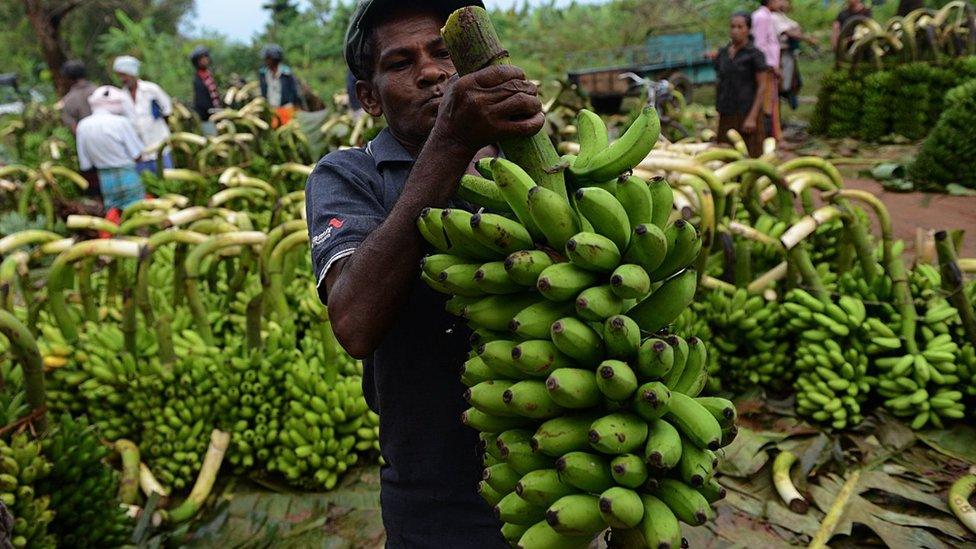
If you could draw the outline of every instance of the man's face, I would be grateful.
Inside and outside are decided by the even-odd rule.
[[[440,32],[443,20],[434,13],[405,12],[400,17],[394,16],[375,28],[374,70],[371,82],[357,82],[357,93],[366,111],[373,116],[384,116],[394,135],[403,142],[422,146],[433,128],[448,80],[456,71]]]
[[[743,16],[733,16],[730,21],[730,37],[733,42],[739,44],[747,42],[750,30]]]
[[[202,56],[198,61],[198,68],[202,70],[204,70],[209,69],[211,60],[208,56]]]
[[[117,76],[124,86],[131,89],[135,87],[138,81],[138,78],[131,75],[119,72],[115,72]]]
[[[264,60],[265,66],[270,70],[275,71],[279,63],[276,59],[270,57],[266,57]]]
[[[782,11],[784,7],[785,2],[782,0],[770,0],[768,4],[768,9],[775,12],[778,11]]]

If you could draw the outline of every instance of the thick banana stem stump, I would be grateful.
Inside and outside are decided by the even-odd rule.
[[[804,513],[809,509],[809,504],[796,488],[791,479],[790,474],[790,470],[792,466],[797,460],[797,456],[789,451],[782,451],[777,455],[773,465],[773,479],[776,490],[782,499],[793,512],[798,513]]]
[[[35,424],[41,432],[46,430],[46,418],[43,412],[46,405],[46,398],[43,367],[41,356],[35,340],[28,329],[13,315],[5,311],[0,310],[0,330],[7,338],[14,354],[22,365],[27,402],[31,411],[42,410]]]
[[[455,11],[449,18],[442,32],[454,64],[460,75],[465,75],[491,65],[511,64],[508,51],[504,49],[486,11],[479,7],[472,6]],[[563,170],[558,168],[560,158],[543,128],[533,137],[507,140],[501,143],[501,147],[506,156],[525,170],[537,184],[556,192],[564,199],[568,199]]]
[[[940,231],[935,234],[936,245],[942,276],[942,287],[948,294],[948,298],[958,312],[968,339],[972,344],[976,346],[976,317],[972,304],[967,297],[964,288],[964,281],[962,273],[957,263],[956,251],[948,232]]]
[[[177,507],[168,511],[160,511],[161,520],[170,524],[178,524],[192,518],[199,510],[210,494],[230,442],[230,434],[214,428],[211,437],[211,442],[206,454],[198,477],[188,497]]]
[[[953,483],[948,493],[948,499],[949,507],[962,523],[974,533],[976,533],[976,510],[970,502],[970,499],[976,491],[976,474],[967,474]]]
[[[118,495],[120,501],[125,504],[136,504],[138,499],[140,469],[140,457],[138,448],[132,441],[124,439],[120,439],[114,442],[114,448],[120,455],[122,463],[122,473],[119,484]]]

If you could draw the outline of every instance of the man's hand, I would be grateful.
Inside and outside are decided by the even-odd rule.
[[[757,127],[757,120],[755,116],[749,116],[744,120],[742,129],[744,134],[750,135],[756,131]]]
[[[523,70],[510,65],[493,65],[459,78],[455,77],[449,85],[439,108],[437,119],[431,137],[450,140],[473,153],[486,146],[508,138],[533,136],[543,127],[545,120],[536,86],[526,80]]]

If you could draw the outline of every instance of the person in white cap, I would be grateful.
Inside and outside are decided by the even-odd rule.
[[[165,118],[173,113],[171,97],[155,83],[139,79],[140,61],[132,56],[120,56],[114,59],[113,70],[121,81],[131,103],[130,112],[137,131],[148,149],[152,150],[170,137],[170,131]],[[137,166],[138,172],[147,171],[157,172],[157,155],[155,151],[145,153]],[[168,169],[173,167],[171,156],[168,148],[163,150],[163,166]]]
[[[79,162],[81,170],[97,169],[104,208],[110,219],[127,206],[144,197],[145,191],[135,166],[144,149],[144,145],[132,122],[125,114],[129,105],[125,92],[113,86],[100,86],[87,98],[93,113],[79,122],[77,126],[76,140]]]

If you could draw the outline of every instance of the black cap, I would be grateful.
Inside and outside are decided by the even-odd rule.
[[[350,21],[345,38],[344,56],[348,66],[354,75],[359,77],[364,73],[363,69],[368,60],[364,59],[364,55],[366,48],[366,38],[374,17],[380,10],[407,5],[412,5],[418,7],[430,7],[443,13],[445,17],[460,8],[470,6],[484,7],[482,0],[421,0],[413,2],[403,2],[403,0],[359,0]]]
[[[210,57],[210,53],[208,48],[204,46],[196,46],[193,50],[190,55],[190,61],[192,65],[197,66],[199,60],[204,57]]]

